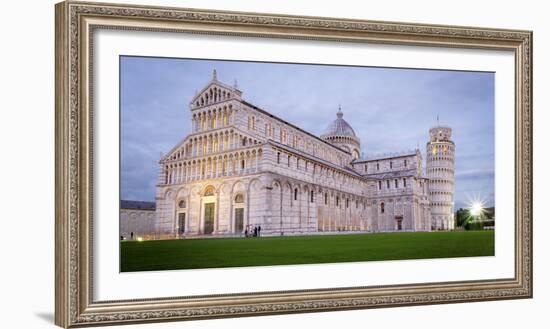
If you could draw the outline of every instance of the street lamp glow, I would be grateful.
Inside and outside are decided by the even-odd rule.
[[[471,215],[474,216],[480,216],[483,211],[483,204],[480,202],[473,202],[469,210]]]

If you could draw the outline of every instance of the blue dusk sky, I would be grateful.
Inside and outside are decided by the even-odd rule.
[[[483,199],[488,207],[494,205],[494,72],[478,72],[293,64],[136,57],[121,57],[121,198],[129,200],[154,201],[156,184],[159,171],[158,160],[192,131],[189,103],[195,94],[208,84],[212,77],[212,70],[216,68],[219,81],[232,85],[237,80],[244,99],[283,119],[319,136],[334,119],[340,103],[346,121],[351,124],[361,141],[362,152],[366,155],[390,153],[419,148],[422,153],[425,167],[425,151],[429,128],[435,125],[438,114],[441,125],[451,126],[456,147],[456,181],[455,208],[465,207],[473,199]]]

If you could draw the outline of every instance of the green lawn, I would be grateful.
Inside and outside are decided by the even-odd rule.
[[[345,262],[434,258],[480,256],[494,256],[494,231],[464,231],[462,232],[416,232],[307,236],[247,238],[220,238],[144,241],[121,241],[121,272],[137,271],[254,266]]]

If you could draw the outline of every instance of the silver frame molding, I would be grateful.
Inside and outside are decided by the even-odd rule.
[[[526,31],[326,18],[158,7],[108,4],[66,1],[56,5],[56,61],[55,196],[56,220],[55,235],[55,324],[64,327],[185,320],[358,309],[525,298],[531,298],[533,290],[532,265],[532,31]],[[513,278],[472,281],[366,287],[358,287],[218,295],[94,302],[92,296],[92,242],[91,229],[93,224],[92,193],[93,170],[92,83],[91,37],[96,29],[117,29],[143,31],[160,31],[290,39],[382,43],[400,45],[418,45],[460,48],[510,50],[515,54],[515,230],[515,273]]]

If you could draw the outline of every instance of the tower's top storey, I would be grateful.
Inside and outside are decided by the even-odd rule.
[[[430,142],[452,142],[451,138],[452,134],[452,130],[450,127],[442,126],[435,126],[437,127],[433,127],[429,130],[430,136]]]

